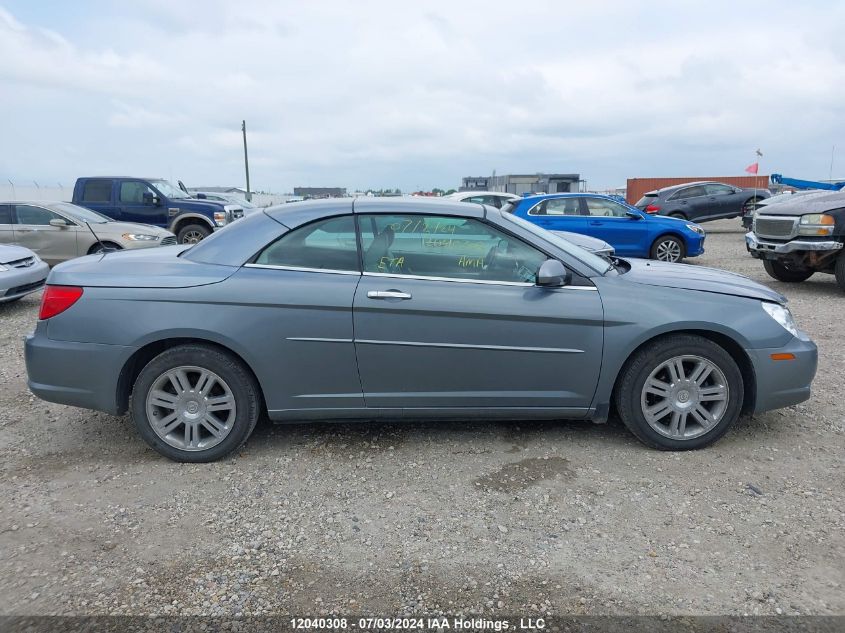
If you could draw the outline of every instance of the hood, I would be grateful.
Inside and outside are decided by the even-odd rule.
[[[576,233],[565,231],[550,231],[554,234],[586,250],[593,252],[603,252],[608,251],[613,253],[615,248],[608,243],[600,239]]]
[[[761,215],[777,215],[796,216],[805,214],[820,213],[845,208],[845,192],[839,191],[837,192],[815,192],[803,195],[796,195],[794,200],[790,200],[762,207],[758,210]]]
[[[156,235],[162,238],[173,234],[168,231],[161,228],[146,224],[127,222],[106,222],[108,223],[90,224],[93,231],[100,237],[109,236],[119,236],[125,233],[138,233]]]
[[[84,256],[60,264],[53,268],[47,280],[47,284],[93,287],[172,288],[182,288],[212,284],[225,280],[236,271],[237,267],[195,262],[178,256],[189,245],[177,245],[137,250],[129,250]]]
[[[35,256],[35,253],[24,247],[13,245],[0,245],[0,264],[4,264],[10,262]]]
[[[627,281],[648,285],[716,293],[744,297],[785,304],[787,300],[783,295],[761,284],[741,275],[722,270],[687,264],[674,264],[650,260],[626,259],[632,269],[622,275]]]
[[[216,201],[202,200],[191,198],[175,198],[169,200],[166,206],[169,208],[178,208],[182,210],[205,211],[212,213],[215,211],[223,211],[225,206],[239,206],[237,205]]]

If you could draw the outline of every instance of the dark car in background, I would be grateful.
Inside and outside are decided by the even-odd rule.
[[[700,181],[667,187],[646,193],[634,206],[650,214],[654,214],[701,222],[742,216],[746,211],[751,210],[758,201],[770,196],[768,189],[744,189],[717,182]]]
[[[687,257],[696,257],[704,252],[705,231],[696,224],[673,218],[652,216],[606,195],[585,193],[561,193],[530,196],[513,202],[502,209],[551,231],[564,231],[581,234],[606,241],[614,248],[617,256],[626,257],[648,258],[675,263]]]

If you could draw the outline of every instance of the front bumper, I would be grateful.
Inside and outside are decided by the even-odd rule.
[[[795,239],[785,242],[776,242],[764,240],[757,237],[752,231],[745,235],[746,246],[751,256],[761,259],[773,259],[778,255],[786,255],[798,252],[833,252],[843,249],[843,243],[835,240],[818,241]]]
[[[694,257],[702,255],[705,251],[704,246],[706,235],[701,235],[697,233],[693,233],[693,235],[688,235],[685,237],[686,247],[686,257]]]
[[[28,268],[12,268],[4,272],[0,272],[0,303],[7,302],[37,291],[42,288],[49,272],[49,267],[44,261],[39,261]]]
[[[118,382],[123,368],[136,349],[126,346],[58,341],[47,337],[48,321],[39,321],[34,332],[25,337],[25,357],[29,388],[32,393],[46,401],[102,411],[112,414],[121,413],[118,398]]]
[[[799,331],[799,337],[794,337],[785,346],[777,348],[746,350],[753,364],[756,380],[756,399],[753,412],[757,413],[793,405],[808,400],[811,394],[811,384],[817,370],[818,356],[817,347],[806,333]],[[771,354],[793,354],[794,360],[772,360]]]

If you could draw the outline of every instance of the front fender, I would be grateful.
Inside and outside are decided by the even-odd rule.
[[[672,333],[698,333],[702,335],[715,334],[728,338],[743,350],[751,350],[782,347],[792,336],[760,308],[760,300],[710,292],[661,287],[628,282],[621,276],[614,278],[601,278],[594,280],[601,294],[605,309],[605,340],[601,372],[592,407],[600,409],[609,405],[617,377],[627,361],[637,349],[650,340]]]
[[[175,234],[178,234],[177,227],[189,220],[198,220],[212,230],[212,231],[218,228],[210,218],[201,214],[192,212],[182,213],[174,217],[168,227],[168,230]]]

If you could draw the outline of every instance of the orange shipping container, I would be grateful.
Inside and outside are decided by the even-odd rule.
[[[696,181],[715,181],[733,185],[737,187],[767,189],[770,178],[766,175],[758,175],[756,176],[703,177],[659,178],[631,178],[627,179],[626,199],[629,204],[634,204],[647,192],[666,187]]]

